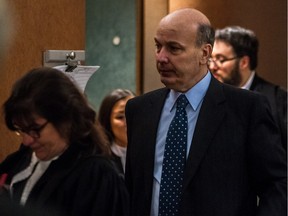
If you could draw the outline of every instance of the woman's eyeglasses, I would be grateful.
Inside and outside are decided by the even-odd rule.
[[[34,126],[30,128],[24,129],[26,128],[16,128],[15,130],[16,134],[20,136],[21,135],[24,133],[27,134],[33,138],[40,138],[40,134],[41,132],[46,126],[49,122],[48,120],[47,122],[46,122],[40,126],[34,127]]]

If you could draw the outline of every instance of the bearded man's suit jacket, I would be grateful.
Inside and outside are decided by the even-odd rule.
[[[180,215],[199,216],[284,216],[287,212],[287,201],[286,197],[287,179],[285,151],[282,146],[278,128],[273,118],[266,98],[256,93],[220,83],[213,76],[200,111],[185,168],[182,198],[180,205]],[[126,107],[126,115],[128,138],[127,160],[125,177],[127,186],[130,193],[131,214],[135,216],[142,215],[150,215],[153,180],[154,158],[158,124],[166,97],[169,91],[166,87],[129,100]],[[261,199],[257,207],[257,195]]]
[[[272,114],[280,130],[281,134],[282,144],[286,151],[287,151],[287,91],[282,88],[267,81],[255,74],[250,90],[258,92],[266,96],[271,107]]]

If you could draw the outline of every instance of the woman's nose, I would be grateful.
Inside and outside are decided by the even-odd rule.
[[[23,145],[28,146],[29,146],[34,142],[35,138],[34,138],[28,134],[24,133],[22,135],[21,133],[22,139],[22,141]]]

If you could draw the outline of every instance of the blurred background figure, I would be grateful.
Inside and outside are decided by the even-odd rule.
[[[128,215],[128,194],[123,179],[118,175],[109,159],[110,149],[105,134],[96,119],[96,113],[90,106],[85,97],[66,75],[55,69],[46,67],[31,70],[14,84],[11,95],[4,104],[4,113],[6,126],[22,138],[22,145],[20,149],[6,158],[0,165],[0,175],[7,175],[6,184],[8,189],[6,194],[11,196],[13,201],[27,208],[43,210],[48,215],[74,216],[105,215]]]
[[[9,2],[6,0],[0,0],[0,61],[2,62],[4,56],[3,56],[5,52],[8,48],[10,43],[13,29],[13,25],[12,20],[10,9],[7,4]]]
[[[273,115],[281,131],[282,145],[287,151],[287,91],[278,86],[267,81],[260,77],[256,72],[258,61],[258,50],[259,44],[258,39],[253,31],[239,26],[229,26],[222,29],[217,29],[215,33],[215,40],[212,55],[208,63],[210,70],[216,79],[217,78],[221,82],[245,89],[255,91],[261,93],[267,97],[271,107]]]
[[[127,101],[136,96],[133,92],[127,89],[115,89],[106,96],[103,100],[101,104],[99,109],[98,118],[100,123],[103,127],[107,136],[108,136],[112,153],[112,159],[114,162],[119,173],[124,176],[125,168],[126,155],[127,143],[127,133],[125,113],[125,108]]]
[[[9,42],[10,44],[13,29],[13,25],[12,20],[10,9],[7,4],[7,0],[0,0],[0,63],[2,64],[3,60],[5,60],[5,56],[4,55],[5,51],[9,48]],[[10,199],[4,196],[1,195],[3,195],[2,188],[2,184],[0,187],[0,215],[3,216],[16,216],[20,215],[35,216],[41,215],[31,210],[21,208],[10,200]]]

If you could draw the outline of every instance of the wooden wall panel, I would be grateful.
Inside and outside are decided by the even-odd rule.
[[[137,1],[133,0],[123,0],[119,1],[111,0],[87,0],[86,21],[86,65],[98,65],[101,67],[97,71],[89,80],[85,89],[85,93],[96,111],[98,111],[101,102],[106,95],[114,89],[119,88],[126,88],[136,92],[136,18]],[[113,41],[116,38],[120,39],[119,44],[114,44]]]
[[[9,95],[11,87],[18,78],[32,68],[42,66],[42,53],[46,50],[85,50],[85,0],[59,0],[55,1],[39,0],[14,0],[12,1],[7,1],[12,10],[12,16],[14,24],[14,31],[9,50],[3,55],[7,58],[1,68],[0,77],[0,104],[2,105]],[[19,146],[20,140],[11,132],[7,130],[4,124],[2,112],[1,111],[0,128],[0,162],[8,154],[16,150]]]
[[[143,0],[143,36],[142,34],[143,40],[143,81],[142,79],[143,85],[143,91],[144,93],[154,89],[159,88],[164,86],[160,81],[159,73],[156,68],[155,55],[155,43],[154,38],[158,24],[162,17],[164,17],[168,12],[168,0]]]

